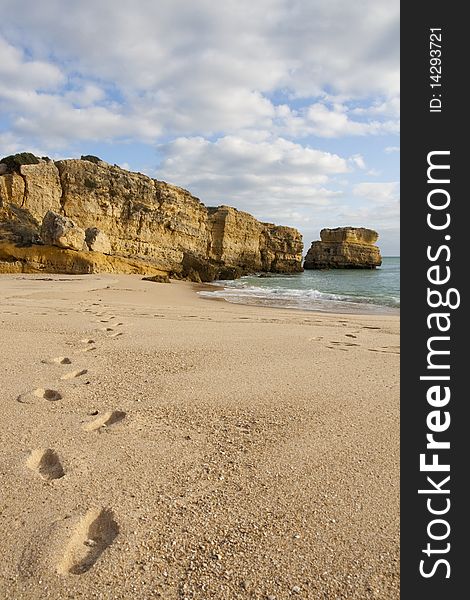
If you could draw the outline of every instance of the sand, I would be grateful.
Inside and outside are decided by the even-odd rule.
[[[1,364],[1,469],[0,528],[2,556],[0,563],[0,599],[269,599],[399,599],[399,321],[397,316],[336,315],[240,305],[200,298],[190,283],[157,284],[132,276],[56,276],[7,275],[0,278]]]

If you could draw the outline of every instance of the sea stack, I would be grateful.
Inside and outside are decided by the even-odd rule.
[[[382,261],[379,248],[375,244],[379,236],[377,232],[368,228],[339,227],[334,229],[323,229],[320,233],[321,241],[314,241],[305,258],[304,269],[372,269],[381,265]]]

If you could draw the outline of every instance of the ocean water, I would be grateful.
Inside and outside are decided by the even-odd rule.
[[[260,277],[256,275],[245,276],[238,280],[214,282],[219,289],[212,291],[200,291],[199,295],[210,298],[223,298],[230,302],[241,304],[259,305],[317,311],[340,313],[353,313],[398,314],[400,304],[400,257],[384,257],[382,267],[372,270],[357,270],[353,269],[337,270],[308,270],[301,273],[289,275],[271,275],[267,277]]]

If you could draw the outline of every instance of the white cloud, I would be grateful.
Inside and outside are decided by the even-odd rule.
[[[350,3],[327,0],[230,0],[220,3],[206,0],[190,3],[185,0],[138,0],[133,4],[123,0],[83,0],[79,3],[69,3],[65,11],[61,0],[50,0],[39,5],[31,0],[3,0],[3,13],[6,17],[10,36],[18,41],[27,33],[33,51],[46,56],[52,46],[55,55],[70,61],[72,69],[78,65],[94,77],[119,81],[122,86],[146,90],[152,87],[165,87],[177,74],[186,75],[194,82],[204,75],[204,79],[219,82],[225,78],[238,82],[244,87],[264,91],[285,87],[297,95],[310,96],[330,85],[339,92],[362,96],[372,93],[392,93],[399,90],[398,51],[399,3],[382,0],[360,0]]]
[[[287,205],[293,207],[326,205],[338,193],[324,187],[332,175],[350,172],[349,161],[337,155],[312,149],[282,138],[278,138],[268,141],[252,142],[237,136],[226,136],[213,142],[200,137],[192,138],[180,138],[159,147],[163,159],[155,175],[160,179],[177,182],[203,198],[206,203],[232,204],[241,209],[265,215],[279,214],[279,209]]]
[[[2,0],[2,36],[0,40],[0,109],[1,113],[0,154],[35,148],[52,156],[88,141],[104,142],[129,141],[157,147],[162,159],[157,176],[187,187],[206,202],[234,204],[261,217],[314,230],[346,219],[373,217],[372,189],[361,183],[353,189],[343,178],[354,170],[376,175],[373,162],[361,144],[370,136],[398,134],[399,88],[398,0],[358,0],[353,3],[335,0],[232,0],[217,3],[212,0],[137,0],[133,3],[122,0],[83,0],[77,2],[18,0]],[[384,211],[395,206],[394,191],[375,188]],[[338,149],[329,153],[313,148],[312,137],[327,138],[324,147]],[[344,151],[340,141],[346,136],[356,136],[354,150]],[[385,154],[392,154],[397,146],[386,146]],[[382,155],[383,162],[393,158]]]
[[[33,89],[44,90],[56,89],[64,80],[63,74],[59,68],[47,62],[39,60],[29,60],[24,56],[22,51],[9,44],[0,34],[0,77],[1,87],[6,88],[12,91],[21,91]]]
[[[104,113],[89,113],[91,122],[112,136],[126,136],[131,126],[126,122],[137,119],[146,124],[147,135],[137,126],[136,134],[148,139],[162,132],[178,135],[234,133],[241,128],[272,129],[277,110],[269,96],[277,90],[283,90],[290,98],[324,96],[327,88],[345,97],[368,98],[375,94],[388,98],[398,93],[397,29],[399,2],[364,0],[351,4],[326,0],[229,0],[219,4],[206,0],[190,3],[184,0],[139,1],[133,4],[123,0],[82,1],[68,4],[66,11],[59,0],[50,0],[39,5],[31,0],[2,0],[3,29],[10,43],[3,41],[0,80],[9,90],[50,91],[80,75],[81,89],[63,90],[63,96],[70,109],[107,105],[114,101],[113,111],[121,115],[117,123]],[[296,128],[296,115],[287,115],[282,135],[301,133],[302,127],[317,136],[364,135],[397,131],[392,123],[353,121],[341,107],[328,108],[322,103],[313,103]],[[74,111],[63,108],[53,134],[69,136],[81,120]],[[28,114],[24,104],[22,110],[30,130],[46,130],[49,124],[39,112]],[[385,100],[368,113],[370,117],[384,116],[388,112],[382,107],[393,101]],[[19,49],[25,41],[36,60],[28,60]],[[19,111],[9,105],[8,109],[15,115]],[[105,97],[106,84],[112,84]]]
[[[8,155],[26,151],[32,153],[37,156],[45,156],[48,154],[48,150],[43,146],[31,145],[28,140],[25,139],[18,135],[11,132],[0,132],[0,158],[4,157]],[[49,153],[50,157],[56,159],[62,158],[61,156],[52,154]]]
[[[350,109],[346,103],[333,103],[329,105],[324,102],[317,102],[298,110],[291,110],[287,105],[276,106],[276,114],[275,129],[281,134],[299,138],[310,136],[314,136],[326,138],[337,138],[347,136],[359,136],[374,135],[395,134],[399,133],[399,123],[397,118],[391,119],[383,119],[382,114],[373,120],[361,120],[350,118],[358,114],[356,109]],[[364,114],[374,114],[374,106],[369,113],[369,108],[363,108]]]
[[[351,111],[353,114],[371,116],[383,116],[392,117],[398,119],[400,112],[400,100],[398,96],[395,96],[384,100],[375,102],[371,105],[366,107],[357,107]]]
[[[399,182],[365,182],[355,185],[353,188],[353,195],[372,202],[376,205],[379,204],[398,204],[399,200]]]
[[[400,147],[396,146],[388,146],[384,148],[384,152],[388,154],[396,153],[400,152]]]
[[[355,154],[349,159],[352,164],[362,170],[366,169],[366,164],[363,157],[359,154]]]
[[[151,141],[155,139],[161,132],[158,126],[143,118],[128,115],[110,107],[94,106],[79,108],[75,108],[66,102],[62,97],[30,93],[23,96],[17,95],[15,99],[16,105],[26,107],[22,115],[13,120],[15,130],[24,136],[29,135],[35,138],[45,137],[48,146],[65,146],[70,139],[83,140],[110,141],[117,138],[130,137]]]
[[[105,99],[106,94],[104,90],[95,84],[86,82],[79,87],[64,94],[64,99],[77,107],[84,107],[92,105]]]

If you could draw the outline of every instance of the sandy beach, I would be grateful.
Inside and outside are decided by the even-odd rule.
[[[237,599],[399,599],[399,320],[397,316],[336,315],[232,304],[198,297],[195,285],[185,282],[162,284],[143,281],[139,276],[4,275],[0,277],[1,365],[0,405],[2,414],[0,531],[3,558],[0,565],[0,598],[5,599]]]

